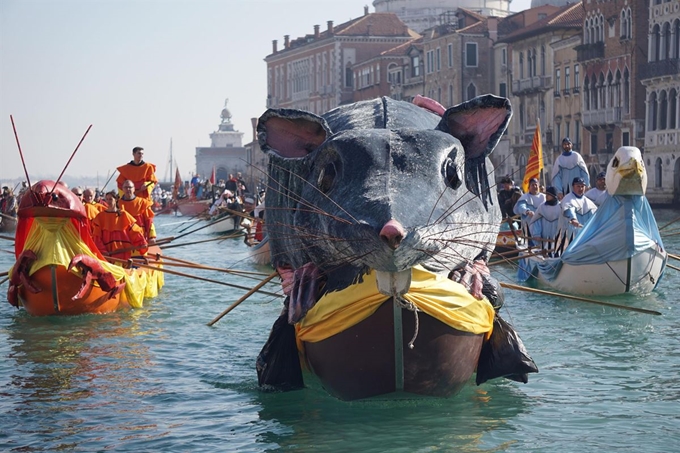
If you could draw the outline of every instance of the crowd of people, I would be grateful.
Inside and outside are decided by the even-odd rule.
[[[552,185],[546,188],[542,187],[537,178],[530,178],[528,192],[524,193],[508,175],[501,179],[498,199],[503,217],[507,222],[515,216],[519,217],[522,232],[530,247],[539,247],[551,256],[559,256],[566,248],[609,195],[606,189],[605,172],[597,174],[595,186],[586,191],[590,183],[590,178],[584,161],[580,154],[572,149],[572,144],[570,138],[564,138],[562,142],[563,153],[555,160],[552,171]]]

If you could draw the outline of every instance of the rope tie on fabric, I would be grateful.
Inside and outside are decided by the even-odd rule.
[[[414,334],[412,338],[408,344],[409,349],[414,349],[414,343],[418,335],[419,331],[419,324],[418,309],[415,304],[401,297],[401,295],[397,295],[395,298],[397,305],[400,307],[414,312],[415,320],[415,329]]]

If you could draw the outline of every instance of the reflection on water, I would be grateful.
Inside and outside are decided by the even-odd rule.
[[[473,382],[452,399],[414,399],[341,402],[329,396],[314,377],[305,375],[307,389],[288,393],[263,393],[258,390],[255,360],[281,307],[281,300],[255,294],[211,328],[205,324],[243,295],[242,291],[169,275],[160,295],[141,310],[73,317],[30,318],[3,301],[0,307],[0,451],[261,451],[456,452],[672,452],[680,442],[680,418],[676,415],[680,399],[680,319],[678,307],[679,271],[668,270],[657,291],[648,297],[619,296],[605,300],[660,311],[659,317],[522,292],[507,291],[503,317],[513,323],[539,368],[526,385],[499,379],[476,387]],[[263,271],[247,263],[248,250],[240,239],[167,250],[171,256],[214,266]],[[206,271],[185,270],[192,274],[253,287],[254,281]],[[493,268],[500,281],[513,281],[514,269],[510,265]],[[680,235],[670,236],[665,245],[671,253],[680,254]],[[159,236],[175,234],[162,224],[177,221],[174,217],[159,217]],[[659,221],[660,225],[678,217],[679,212],[666,211]],[[12,257],[0,255],[0,271],[8,269]],[[208,239],[209,235],[198,232],[191,240]]]

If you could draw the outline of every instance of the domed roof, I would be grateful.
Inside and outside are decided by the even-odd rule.
[[[228,98],[226,99],[225,100],[224,107],[221,112],[221,119],[225,122],[230,122],[230,121],[232,117],[231,112],[228,110],[227,106],[228,102]]]

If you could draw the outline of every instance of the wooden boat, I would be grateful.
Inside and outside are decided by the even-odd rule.
[[[262,240],[251,246],[249,250],[250,256],[252,260],[255,264],[264,266],[267,265],[271,265],[271,258],[269,240],[267,236],[264,236]]]
[[[226,213],[224,213],[209,219],[210,224],[206,227],[205,232],[212,234],[221,234],[238,231],[242,230],[242,225],[236,225],[237,218],[233,215]]]
[[[513,222],[512,227],[510,225],[507,221],[503,221],[500,226],[500,230],[498,234],[494,251],[496,255],[500,255],[506,258],[517,256],[519,252],[518,248],[520,248],[524,245],[524,241],[519,237],[521,234],[520,226],[518,222]]]
[[[62,184],[49,181],[39,181],[22,198],[19,209],[19,221],[15,243],[16,262],[10,273],[10,287],[8,291],[8,302],[36,316],[55,315],[74,315],[88,313],[107,313],[126,307],[142,307],[145,297],[155,297],[164,282],[162,271],[142,269],[127,269],[108,263],[99,252],[91,237],[83,204]],[[161,254],[158,246],[149,252]]]
[[[14,233],[16,229],[17,219],[8,215],[2,214],[0,218],[0,232],[7,233]]]
[[[560,256],[553,258],[536,255],[521,259],[517,278],[523,282],[535,277],[542,284],[566,293],[584,295],[614,295],[626,293],[646,294],[654,290],[662,276],[667,260],[667,252],[663,245],[655,219],[645,195],[647,176],[639,149],[632,147],[621,147],[608,166],[606,177],[607,189],[610,195]]]
[[[188,216],[195,217],[207,214],[212,202],[209,200],[183,199],[177,200],[177,210],[184,216]]]

